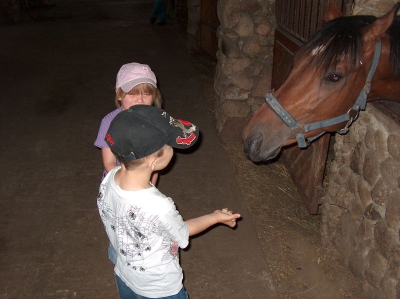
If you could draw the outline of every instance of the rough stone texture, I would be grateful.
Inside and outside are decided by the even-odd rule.
[[[353,14],[360,15],[373,15],[378,16],[378,17],[383,15],[391,9],[396,1],[394,0],[355,0],[355,6],[354,4]]]
[[[226,115],[229,117],[235,118],[239,117],[244,117],[248,115],[249,111],[250,108],[244,103],[243,102],[241,103],[236,101],[230,100],[228,100],[223,103],[223,108],[226,112]]]
[[[218,30],[219,48],[217,55],[218,59],[215,78],[216,102],[223,103],[229,98],[229,105],[225,104],[216,104],[216,120],[221,139],[227,142],[241,142],[242,136],[238,134],[236,141],[225,127],[234,123],[238,131],[242,131],[247,119],[252,116],[261,104],[271,84],[273,42],[274,38],[273,29],[276,25],[274,13],[274,1],[240,0],[219,0],[217,5],[218,15],[221,25]],[[240,111],[239,115],[231,111]],[[247,105],[247,109],[243,109],[243,105]],[[244,120],[238,121],[238,117]],[[230,121],[230,117],[235,119]],[[237,108],[233,108],[236,104]]]
[[[254,33],[254,23],[252,18],[250,14],[244,12],[240,14],[240,17],[237,23],[233,28],[238,35],[242,37],[252,36]]]
[[[398,188],[389,196],[388,200],[386,216],[388,227],[392,228],[395,231],[399,232],[400,228],[400,191]]]
[[[322,212],[323,216],[322,229],[322,243],[339,253],[343,261],[360,281],[363,288],[363,298],[395,298],[399,292],[400,260],[400,191],[399,187],[400,163],[398,152],[398,146],[399,118],[383,105],[378,104],[368,104],[366,111],[361,113],[359,121],[355,122],[347,135],[336,135],[334,149],[335,158],[331,164],[328,175],[329,179],[328,186],[323,199]],[[365,143],[361,142],[363,135]],[[363,212],[360,216],[360,208]]]
[[[365,273],[367,280],[373,287],[378,288],[384,275],[387,270],[387,260],[375,250],[371,250],[368,255],[367,257],[368,263],[367,270],[366,268]]]
[[[398,161],[400,161],[400,135],[394,134],[390,134],[387,139],[387,143],[388,151],[391,156]]]

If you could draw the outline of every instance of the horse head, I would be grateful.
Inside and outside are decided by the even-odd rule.
[[[342,16],[340,11],[331,0],[326,15],[327,21],[321,29],[295,54],[293,67],[286,80],[279,89],[269,94],[266,99],[267,103],[260,108],[247,125],[244,131],[244,144],[245,152],[251,160],[256,161],[272,159],[279,153],[282,147],[297,143],[301,147],[307,147],[305,140],[312,140],[326,132],[334,132],[342,129],[346,131],[351,122],[357,118],[359,110],[365,109],[366,99],[369,93],[368,101],[385,98],[400,101],[400,92],[398,76],[400,65],[396,54],[392,56],[390,50],[392,37],[388,35],[388,30],[392,25],[400,5],[398,2],[390,12],[379,18],[371,16],[354,16],[346,17]],[[399,48],[399,39],[396,46]]]

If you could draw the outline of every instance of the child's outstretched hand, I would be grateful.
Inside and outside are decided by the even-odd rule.
[[[240,218],[241,216],[241,215],[237,213],[233,213],[232,211],[227,208],[223,208],[225,209],[213,211],[215,212],[213,213],[218,213],[219,218],[219,222],[224,224],[232,228],[236,226],[236,220]]]

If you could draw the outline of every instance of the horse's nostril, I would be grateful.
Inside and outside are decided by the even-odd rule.
[[[256,135],[248,138],[244,141],[244,148],[246,155],[250,156],[251,155],[258,154],[260,147],[262,143],[262,133],[261,135],[260,133]]]

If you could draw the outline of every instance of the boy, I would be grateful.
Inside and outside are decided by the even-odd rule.
[[[179,262],[179,248],[185,248],[189,242],[189,237],[203,231],[216,223],[222,223],[231,227],[235,226],[240,214],[225,213],[219,210],[207,215],[184,221],[176,209],[172,199],[162,194],[150,181],[151,174],[155,171],[160,171],[168,165],[173,155],[173,148],[188,148],[196,142],[199,136],[198,128],[190,122],[174,119],[163,110],[153,106],[137,105],[119,113],[111,123],[105,139],[111,150],[122,164],[110,171],[101,184],[97,201],[100,215],[111,243],[117,249],[118,259],[114,269],[120,297],[125,298],[188,298],[182,283],[183,275]]]

